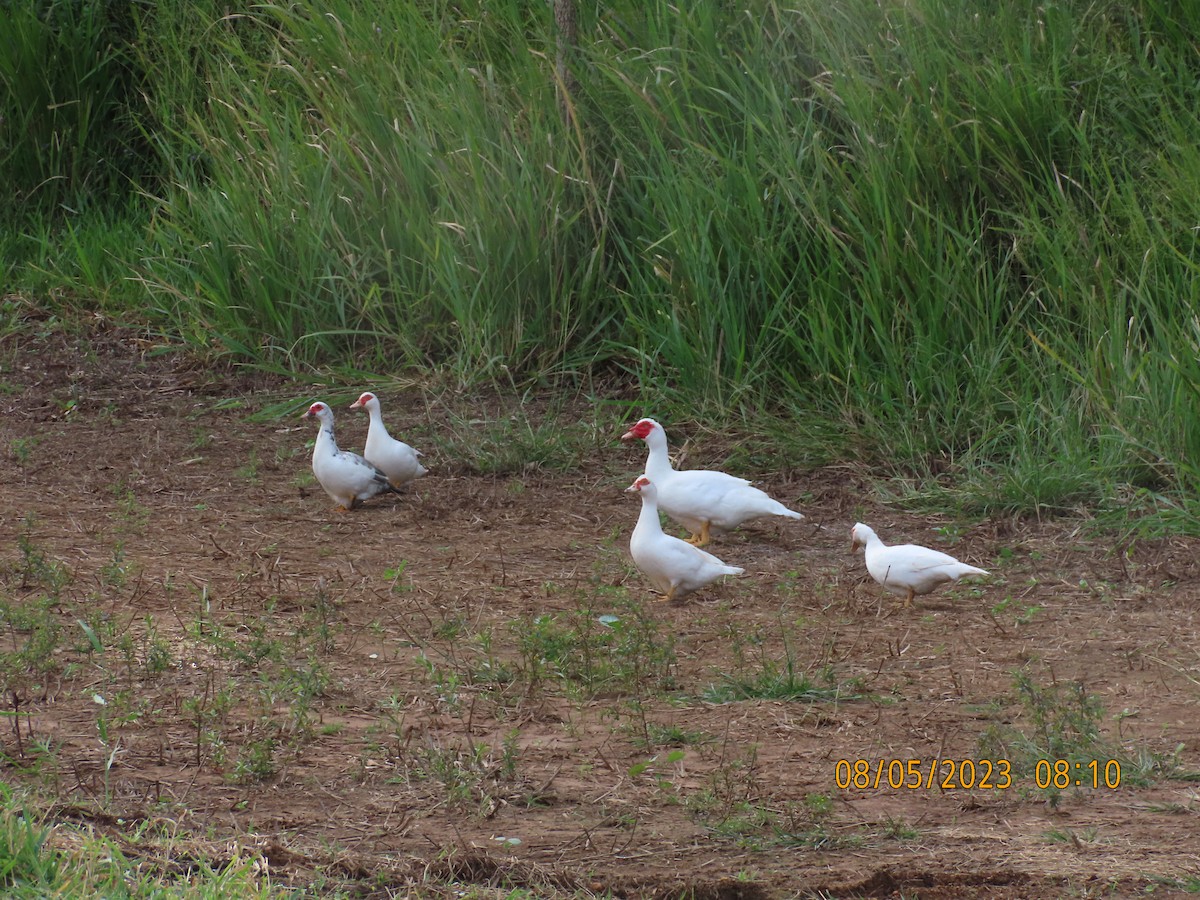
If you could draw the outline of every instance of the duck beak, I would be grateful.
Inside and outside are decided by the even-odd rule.
[[[628,441],[633,440],[635,436],[633,435],[632,431],[627,431],[621,435],[620,440],[624,442],[624,441]]]

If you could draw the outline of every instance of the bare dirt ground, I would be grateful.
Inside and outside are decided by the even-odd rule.
[[[674,604],[659,603],[626,556],[639,501],[621,491],[641,469],[645,449],[620,445],[620,430],[652,407],[565,409],[546,398],[475,398],[378,388],[391,431],[425,450],[432,473],[400,495],[342,514],[310,479],[309,448],[316,426],[298,418],[313,389],[203,365],[114,328],[79,335],[31,322],[0,344],[4,492],[0,505],[0,597],[4,602],[4,780],[39,792],[56,821],[111,835],[133,859],[186,876],[197,861],[257,857],[273,882],[371,896],[650,897],[1017,897],[1170,895],[1200,886],[1197,612],[1200,578],[1196,540],[1165,540],[1120,547],[1086,536],[1085,519],[940,523],[885,503],[859,468],[744,472],[809,517],[805,522],[761,522],[716,540],[712,550],[747,573]],[[854,520],[870,522],[885,539],[936,544],[994,574],[932,594],[907,611],[870,581],[848,542]],[[562,428],[579,452],[577,465],[495,462],[539,427]],[[1037,739],[1051,735],[1082,768],[1063,791],[1036,787]],[[692,466],[722,466],[731,448],[668,422],[668,433]],[[366,419],[345,410],[356,385],[331,395],[343,448],[361,449]],[[993,762],[992,788],[963,788],[937,760]],[[1074,786],[1090,757],[1124,764],[1118,788]],[[778,683],[815,689],[797,699],[770,699]],[[261,415],[289,398],[297,404],[283,416]],[[846,786],[858,759],[868,772]]]

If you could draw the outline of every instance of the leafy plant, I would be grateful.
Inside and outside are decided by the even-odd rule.
[[[10,891],[26,885],[35,885],[50,889],[58,883],[60,874],[59,857],[46,843],[51,829],[43,824],[40,817],[23,807],[7,785],[0,785],[0,887]]]
[[[980,752],[985,758],[1009,760],[1015,778],[1032,785],[1038,777],[1051,783],[1039,789],[1056,805],[1067,788],[1053,784],[1052,775],[1056,761],[1064,761],[1070,782],[1074,782],[1076,773],[1083,773],[1082,779],[1090,786],[1090,766],[1095,760],[1103,773],[1108,760],[1116,760],[1120,765],[1121,784],[1148,784],[1153,777],[1171,772],[1179,765],[1176,758],[1143,753],[1133,753],[1104,735],[1105,708],[1099,698],[1089,692],[1082,680],[1041,686],[1024,670],[1013,675],[1016,698],[1023,713],[1013,726],[990,726],[979,739]]]
[[[33,515],[26,515],[22,520],[22,528],[17,538],[17,544],[20,555],[20,562],[16,567],[16,572],[20,575],[20,588],[28,590],[39,586],[54,594],[66,583],[69,577],[67,570],[58,560],[51,559],[36,544],[33,537],[36,519]]]
[[[784,654],[779,659],[768,656],[759,640],[752,641],[758,652],[757,666],[748,664],[745,658],[740,635],[735,641],[733,650],[739,669],[733,673],[721,673],[721,682],[708,686],[703,695],[708,702],[722,703],[752,699],[840,702],[861,699],[861,683],[856,679],[840,682],[832,665],[825,665],[815,676],[797,671],[792,648],[786,629],[782,628]]]
[[[516,674],[533,686],[544,686],[548,680],[560,681],[571,691],[579,691],[585,696],[614,691],[640,696],[647,690],[664,691],[674,687],[674,641],[641,606],[619,593],[609,592],[596,595],[587,593],[580,596],[577,608],[565,617],[546,613],[512,625],[520,660]]]

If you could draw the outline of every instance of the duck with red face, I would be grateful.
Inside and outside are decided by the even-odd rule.
[[[669,602],[708,585],[722,576],[741,574],[744,570],[739,567],[729,566],[713,555],[687,542],[663,532],[659,518],[656,486],[643,474],[625,491],[638,493],[642,500],[642,508],[630,541],[630,552],[636,565],[663,596],[663,600]]]
[[[732,530],[749,521],[771,515],[802,519],[802,514],[790,509],[744,479],[716,470],[675,470],[670,462],[666,435],[661,425],[652,419],[642,418],[621,436],[621,441],[643,440],[648,448],[648,457],[644,473],[656,484],[659,506],[665,514],[692,532],[689,541],[699,547],[708,544],[712,535]]]
[[[361,502],[383,493],[396,491],[382,471],[358,454],[338,449],[334,433],[334,417],[331,408],[318,400],[303,414],[303,418],[316,417],[321,425],[314,446],[312,464],[313,473],[324,490],[338,505],[339,511],[351,510]]]
[[[363,457],[386,474],[391,484],[397,488],[426,474],[427,470],[420,462],[421,453],[406,443],[390,436],[382,420],[380,401],[374,393],[365,392],[351,405],[349,409],[365,409],[370,418],[367,438],[364,446]]]

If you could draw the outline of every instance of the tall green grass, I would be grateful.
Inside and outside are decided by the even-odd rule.
[[[555,36],[550,7],[516,2],[300,2],[230,11],[213,0],[184,5],[132,5],[138,40],[119,54],[145,86],[122,97],[144,137],[140,158],[152,173],[136,182],[149,207],[127,206],[142,239],[98,252],[45,231],[35,265],[9,260],[10,279],[30,284],[30,272],[97,293],[105,279],[134,279],[165,329],[240,357],[278,365],[444,369],[465,379],[624,370],[642,386],[646,412],[728,420],[794,417],[796,436],[784,452],[798,462],[853,455],[905,474],[948,471],[958,501],[980,511],[1068,508],[1136,495],[1145,500],[1197,485],[1197,216],[1200,212],[1196,34],[1200,12],[1167,1],[959,4],[943,0],[788,5],[766,0],[736,4],[580,3],[579,48],[571,55],[579,86],[561,114],[554,74]],[[5,255],[21,241],[0,230]]]
[[[32,0],[0,7],[0,164],[7,188],[0,194],[0,210],[6,218],[22,220],[35,216],[54,218],[96,205],[106,206],[123,193],[124,184],[139,168],[136,127],[129,114],[127,96],[136,88],[136,76],[129,62],[133,3]]]
[[[230,351],[250,355],[276,355],[303,362],[355,359],[359,365],[382,367],[390,363],[449,365],[466,372],[571,368],[592,359],[588,349],[614,317],[598,284],[604,248],[595,188],[577,174],[575,138],[558,120],[552,83],[526,59],[540,44],[528,36],[523,3],[480,6],[480,22],[440,20],[425,6],[379,2],[261,7],[249,16],[210,21],[203,12],[183,12],[175,41],[203,38],[204,80],[209,97],[189,108],[163,144],[176,168],[155,228],[158,253],[146,260],[144,282],[170,318],[185,332],[216,336]],[[470,33],[486,27],[489,42],[515,58],[497,61],[482,56]]]
[[[0,6],[0,176],[5,186],[0,199],[0,285],[7,291],[19,287],[39,293],[69,287],[103,302],[111,292],[132,296],[128,288],[145,227],[136,190],[154,167],[135,109],[142,81],[132,58],[136,4],[101,0],[34,0]]]

